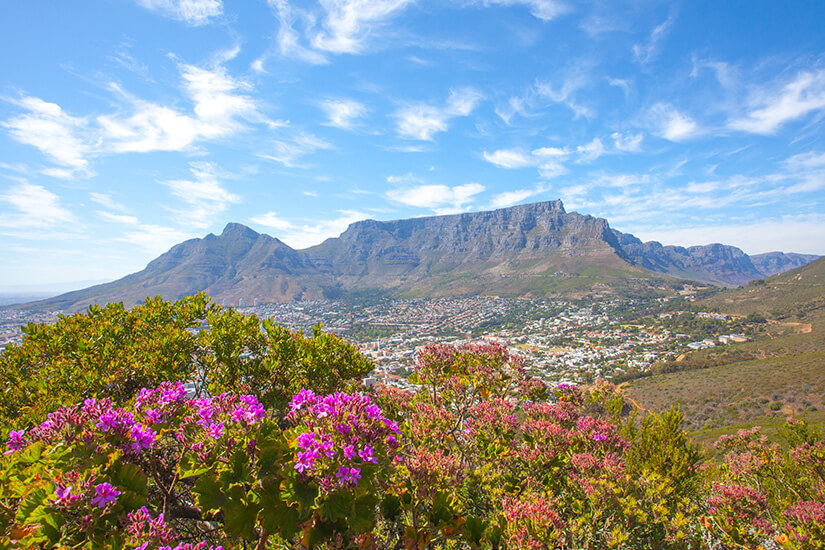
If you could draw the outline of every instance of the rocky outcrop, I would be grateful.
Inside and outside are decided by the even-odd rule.
[[[294,250],[277,239],[236,223],[229,223],[220,235],[211,234],[179,244],[148,264],[144,270],[115,281],[28,305],[30,309],[83,309],[91,303],[122,301],[129,306],[155,294],[174,299],[202,291],[231,304],[329,298],[368,292],[387,292],[403,295],[445,295],[487,293],[536,296],[549,294],[566,285],[556,285],[559,277],[578,276],[576,289],[621,287],[659,284],[656,274],[733,287],[764,275],[739,248],[718,244],[689,247],[664,246],[655,241],[644,243],[634,236],[613,230],[605,219],[565,211],[562,201],[549,201],[489,211],[388,221],[365,220],[351,224],[343,234],[306,250]],[[762,269],[777,269],[806,259],[801,254],[761,257]]]

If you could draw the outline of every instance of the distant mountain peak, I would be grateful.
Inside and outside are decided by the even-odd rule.
[[[488,293],[512,296],[544,296],[557,292],[601,292],[622,289],[632,292],[675,283],[662,275],[730,287],[810,261],[810,256],[772,253],[752,258],[736,247],[719,244],[685,247],[663,245],[654,241],[643,243],[632,235],[613,230],[606,219],[566,211],[560,199],[484,211],[386,221],[366,220],[353,223],[341,235],[304,250],[295,250],[275,238],[238,223],[228,223],[221,234],[182,242],[148,264],[144,270],[119,280],[33,304],[33,308],[75,310],[94,304],[120,300],[130,306],[158,293],[172,300],[201,291],[232,304],[334,299],[350,294],[421,296],[473,295]]]
[[[247,226],[239,223],[229,222],[225,227],[220,237],[226,237],[231,238],[240,237],[254,239],[261,235],[260,234]]]

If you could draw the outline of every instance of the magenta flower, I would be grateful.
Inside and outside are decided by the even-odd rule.
[[[297,458],[298,460],[295,465],[294,469],[301,473],[305,472],[307,470],[314,470],[315,464],[314,464],[318,454],[318,450],[309,450],[304,452],[298,453]]]
[[[343,448],[343,452],[344,456],[348,459],[352,459],[355,455],[356,454],[353,445],[345,445]]]
[[[595,433],[592,438],[593,438],[594,441],[602,441],[607,439],[607,436],[603,434],[599,433]]]
[[[365,445],[363,449],[358,452],[359,457],[365,462],[377,463],[377,460],[373,453],[373,449],[371,445]]]
[[[108,503],[116,501],[121,492],[110,484],[106,482],[96,485],[95,490],[96,495],[92,499],[92,504],[96,504],[99,508],[104,508]]]
[[[146,416],[149,422],[153,424],[163,423],[163,416],[162,412],[158,409],[146,409]]]
[[[100,415],[98,420],[97,427],[106,433],[110,428],[113,429],[117,428],[121,423],[117,416],[116,411],[109,410]]]
[[[299,447],[306,449],[315,446],[315,434],[311,432],[306,432],[298,435],[297,440]]]
[[[349,483],[356,484],[359,479],[361,479],[360,468],[348,468],[344,466],[340,466],[335,476],[339,479],[341,484]]]
[[[8,450],[3,454],[7,455],[12,453],[26,446],[24,435],[24,430],[17,431],[10,431],[9,436],[7,443]]]
[[[206,433],[211,437],[215,439],[219,439],[223,435],[224,431],[224,423],[218,423],[216,424],[212,424],[207,427]]]
[[[137,452],[145,449],[149,449],[153,447],[157,433],[148,428],[143,429],[143,425],[137,424],[130,429],[130,435],[133,440],[132,449]]]

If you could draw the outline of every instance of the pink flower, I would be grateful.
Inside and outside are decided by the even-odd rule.
[[[24,435],[24,430],[17,431],[11,431],[7,442],[8,450],[3,454],[7,455],[12,453],[26,446]]]
[[[340,481],[341,484],[349,483],[356,484],[359,479],[361,479],[360,468],[348,468],[344,466],[340,466],[336,475],[336,476]]]
[[[104,508],[108,503],[116,501],[121,492],[110,484],[106,482],[96,485],[95,490],[96,496],[92,498],[92,504],[96,504],[100,508]]]

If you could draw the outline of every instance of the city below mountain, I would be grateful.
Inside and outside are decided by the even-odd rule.
[[[231,305],[323,299],[362,298],[377,296],[446,296],[488,294],[537,298],[554,294],[606,296],[653,292],[677,288],[690,281],[729,288],[807,264],[819,256],[778,252],[749,256],[737,247],[720,244],[687,247],[664,246],[655,241],[644,243],[632,235],[612,230],[605,219],[565,211],[561,201],[549,201],[489,211],[381,222],[372,219],[353,223],[338,237],[303,250],[295,250],[275,238],[236,223],[229,223],[221,234],[182,242],[148,264],[145,269],[115,281],[17,307],[30,310],[80,310],[92,303],[103,304],[117,300],[131,306],[150,296],[160,295],[172,300],[204,290],[217,302]]]

